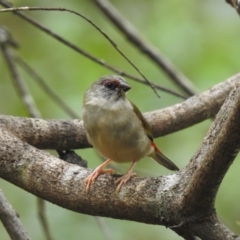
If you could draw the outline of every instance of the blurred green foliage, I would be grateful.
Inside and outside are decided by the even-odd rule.
[[[239,59],[240,21],[236,12],[224,1],[204,1],[128,0],[116,1],[111,1],[127,19],[135,26],[190,79],[201,92],[233,75],[239,71]],[[102,75],[112,72],[94,63],[53,39],[11,13],[2,13],[0,17],[0,24],[7,27],[19,44],[19,53],[46,81],[80,117],[82,96],[91,83]],[[41,12],[35,11],[24,13],[33,17],[50,29],[88,52],[125,71],[138,76],[135,71],[95,29],[82,19],[67,12]],[[55,7],[62,6],[80,12],[92,20],[115,41],[118,46],[137,66],[150,80],[169,88],[181,92],[153,63],[131,45],[127,41],[102,14],[92,1],[67,0],[17,0],[13,2],[15,6],[36,6]],[[50,226],[54,239],[105,239],[94,217],[74,213],[47,202],[47,213]],[[171,159],[181,168],[185,166],[202,141],[212,121],[208,120],[200,124],[167,136],[156,141],[166,155]],[[239,157],[233,164],[222,182],[216,201],[217,212],[221,220],[236,233],[240,235],[240,227],[237,223],[240,219],[240,192],[238,188],[240,163]],[[43,240],[44,236],[37,218],[36,198],[22,190],[0,179],[0,185],[10,202],[19,214],[22,221],[33,240]],[[182,239],[178,236],[164,227],[104,218],[113,240],[128,239]],[[16,93],[4,60],[1,55],[0,60],[0,114],[20,116],[30,116]],[[161,99],[157,98],[151,89],[129,80],[132,88],[128,95],[131,100],[136,103],[143,112],[162,108],[182,101],[168,94],[160,92]],[[47,119],[69,118],[38,86],[31,78],[21,71],[43,117]],[[140,176],[156,176],[166,174],[170,172],[148,159],[143,159],[136,169]],[[80,155],[89,160],[89,167],[94,169],[99,163],[99,159],[91,148],[90,150],[78,150]],[[5,240],[9,238],[4,228],[0,224],[0,239]],[[129,166],[122,165],[123,172]]]

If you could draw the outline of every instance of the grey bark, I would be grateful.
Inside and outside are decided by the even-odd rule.
[[[118,176],[103,175],[94,183],[89,194],[86,194],[86,186],[84,180],[89,174],[90,170],[62,161],[46,152],[35,147],[44,148],[64,149],[86,147],[88,146],[81,121],[77,120],[69,121],[49,121],[37,119],[20,118],[0,116],[0,177],[38,196],[62,207],[78,212],[92,215],[137,221],[146,223],[163,225],[170,228],[186,239],[193,239],[197,237],[208,240],[217,239],[240,239],[218,220],[214,207],[215,197],[219,186],[224,176],[239,150],[240,138],[240,83],[238,76],[228,81],[226,89],[219,92],[210,89],[208,96],[203,94],[192,98],[196,102],[194,106],[191,99],[172,108],[175,116],[171,118],[176,122],[180,121],[183,111],[188,112],[189,108],[196,112],[200,111],[199,116],[209,117],[214,115],[218,106],[230,90],[230,85],[235,83],[235,86],[219,111],[202,144],[187,166],[179,172],[160,177],[150,178],[142,178],[136,177],[123,187],[118,195],[114,194],[115,188],[114,182]],[[178,129],[166,126],[169,132]],[[187,122],[192,125],[196,120]],[[155,135],[161,135],[159,129]],[[154,119],[151,123],[154,129]],[[209,101],[205,101],[209,96]]]

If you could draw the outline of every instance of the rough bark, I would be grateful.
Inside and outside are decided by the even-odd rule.
[[[85,142],[85,137],[82,133],[81,122],[77,120],[71,121],[46,121],[38,119],[27,119],[1,116],[0,133],[0,177],[38,196],[62,207],[78,212],[92,215],[137,221],[152,224],[165,225],[186,239],[194,239],[198,237],[202,239],[240,239],[218,221],[214,207],[215,197],[219,186],[223,178],[239,149],[240,139],[240,126],[239,122],[240,112],[240,81],[236,80],[236,85],[233,89],[221,108],[202,144],[187,166],[179,172],[156,178],[142,178],[136,177],[123,187],[118,195],[114,194],[115,188],[114,181],[118,178],[117,174],[112,176],[106,175],[100,176],[91,188],[90,193],[86,195],[86,187],[84,180],[91,171],[89,170],[63,161],[33,146],[48,148],[79,147],[81,141]],[[194,106],[190,103],[189,108],[204,109],[200,103]],[[221,103],[217,101],[213,105],[209,104],[214,109]],[[175,116],[179,116],[177,110],[182,108],[176,108]],[[51,140],[44,141],[47,136]],[[217,97],[212,93],[213,98]],[[221,99],[219,94],[217,99]],[[182,109],[187,111],[186,107]]]

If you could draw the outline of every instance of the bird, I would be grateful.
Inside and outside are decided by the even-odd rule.
[[[133,172],[134,168],[140,159],[147,156],[153,159],[158,163],[171,170],[176,171],[180,169],[161,152],[154,142],[151,127],[138,108],[131,101],[127,99],[126,94],[131,88],[127,82],[123,77],[115,75],[106,75],[94,82],[86,92],[83,99],[82,112],[82,118],[88,141],[97,151],[102,156],[107,159],[107,160],[97,167],[85,180],[86,184],[86,191],[89,192],[91,186],[100,174],[111,173],[116,172],[112,169],[104,169],[107,165],[113,161],[119,163],[133,162],[128,171],[121,177],[114,182],[118,185],[116,189],[116,193],[119,193],[123,185],[127,183],[132,176],[137,176]]]

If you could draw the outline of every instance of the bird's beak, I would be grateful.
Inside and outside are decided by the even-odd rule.
[[[124,92],[122,91],[126,92],[131,89],[130,85],[129,85],[126,83],[121,82],[118,87],[118,91],[120,92]]]

